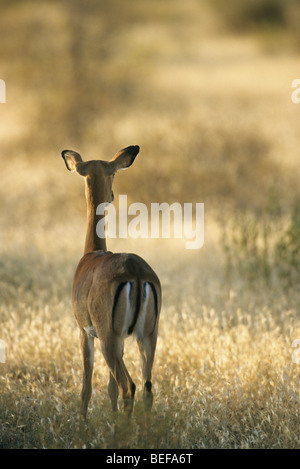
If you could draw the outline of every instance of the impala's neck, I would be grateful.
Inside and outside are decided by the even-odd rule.
[[[104,198],[101,194],[98,186],[97,190],[90,177],[88,176],[85,180],[85,190],[87,205],[87,224],[85,244],[84,250],[84,254],[97,250],[101,250],[106,251],[106,240],[104,237],[103,239],[98,236],[96,232],[96,226],[100,219],[104,217],[104,215],[96,215],[96,210],[98,205],[103,202]]]

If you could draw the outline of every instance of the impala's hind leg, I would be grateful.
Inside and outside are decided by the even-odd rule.
[[[153,398],[151,376],[155,353],[157,337],[158,311],[157,294],[154,285],[149,282],[145,282],[143,290],[143,304],[141,313],[138,319],[135,332],[137,337],[138,344],[142,359],[142,369],[144,385],[144,396],[143,394],[144,407],[147,414],[152,410]]]
[[[153,397],[151,377],[155,351],[156,341],[156,335],[151,336],[138,341],[138,344],[140,351],[142,359],[142,369],[144,386],[144,390],[143,399],[145,411],[148,413],[150,412],[153,404]]]
[[[125,414],[130,417],[132,413],[135,393],[135,385],[130,376],[122,358],[123,352],[123,343],[121,346],[117,343],[118,341],[111,338],[109,339],[106,344],[102,344],[102,351],[107,364],[110,370],[110,374],[109,391],[113,410],[117,410],[117,386],[120,391],[123,401]]]
[[[81,396],[81,413],[86,420],[88,404],[91,396],[92,390],[92,378],[94,359],[94,338],[87,334],[84,330],[80,330],[80,341],[82,353],[83,363],[83,378]]]
[[[110,371],[110,377],[108,387],[108,391],[111,402],[112,410],[114,413],[117,412],[118,408],[117,401],[119,392],[118,385],[112,373]]]

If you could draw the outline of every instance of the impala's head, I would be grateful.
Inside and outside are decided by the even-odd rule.
[[[66,150],[62,151],[62,156],[65,162],[67,169],[72,172],[76,172],[85,178],[88,186],[98,191],[101,196],[102,202],[112,202],[113,200],[112,184],[114,175],[117,171],[128,168],[134,161],[139,151],[139,146],[128,146],[117,153],[111,161],[94,160],[88,161],[83,161],[79,153],[71,150]]]

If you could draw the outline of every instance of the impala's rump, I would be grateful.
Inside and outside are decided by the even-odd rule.
[[[90,335],[100,338],[107,334],[107,329],[110,323],[115,334],[123,338],[133,334],[140,339],[153,333],[157,321],[160,308],[161,289],[159,280],[150,266],[141,258],[135,254],[95,251],[84,256],[79,263],[75,274],[73,286],[73,307],[78,324]]]
[[[148,336],[152,334],[154,330],[158,314],[157,296],[155,288],[152,282],[142,282],[137,279],[132,281],[122,282],[119,284],[115,295],[112,313],[112,326],[115,333],[123,338],[127,337],[133,333],[137,338],[142,340],[144,336]]]

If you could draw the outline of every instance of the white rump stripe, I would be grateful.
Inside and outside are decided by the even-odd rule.
[[[122,336],[126,336],[129,328],[132,321],[132,308],[130,302],[130,298],[132,286],[131,282],[127,282],[126,289],[126,311],[124,323],[122,331]]]
[[[143,337],[146,314],[149,298],[149,291],[150,287],[148,282],[145,282],[144,287],[145,289],[143,299],[144,299],[143,304],[142,311],[139,316],[137,322],[134,332],[137,337],[137,338],[142,339]]]

